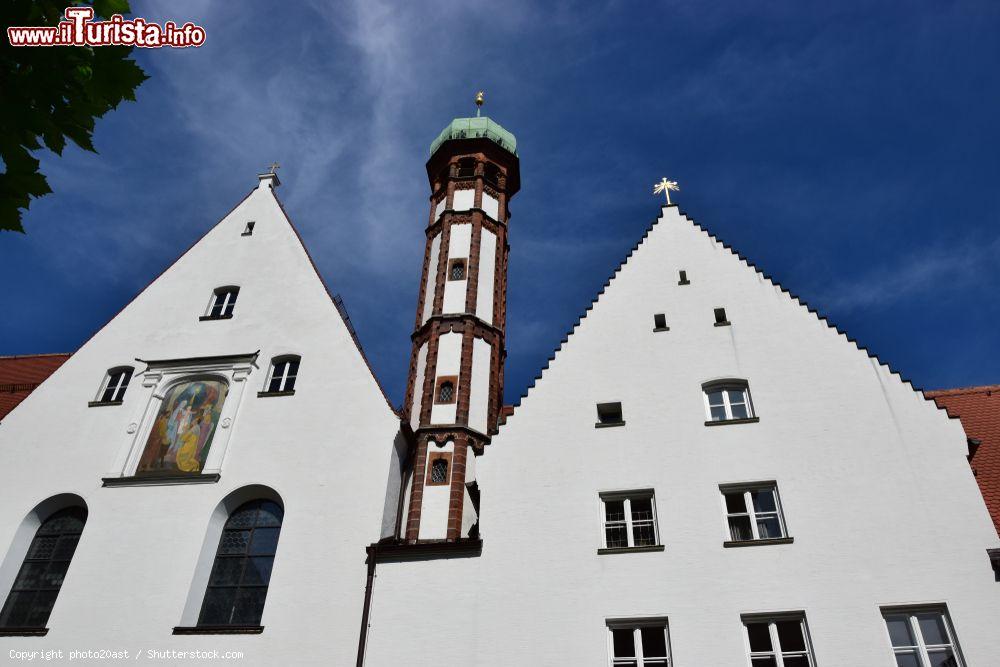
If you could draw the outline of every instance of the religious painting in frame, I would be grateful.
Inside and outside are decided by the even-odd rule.
[[[137,468],[136,475],[155,475],[200,474],[204,468],[229,386],[224,380],[204,378],[179,382],[168,389],[156,416]]]

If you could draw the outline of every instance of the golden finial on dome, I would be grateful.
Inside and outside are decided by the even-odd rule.
[[[477,107],[477,117],[479,117],[481,108],[484,103],[484,91],[481,90],[476,93],[475,99],[475,103]]]

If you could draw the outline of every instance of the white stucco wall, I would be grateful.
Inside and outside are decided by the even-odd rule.
[[[437,378],[448,376],[458,376],[460,372],[462,341],[462,333],[446,333],[439,337],[437,364],[435,374],[435,391],[437,386]],[[456,419],[457,403],[443,404],[435,403],[431,410],[431,424],[454,424]],[[458,390],[458,384],[456,383],[456,395]]]
[[[946,602],[968,666],[1000,665],[1000,592],[985,554],[998,540],[967,462],[962,427],[676,212],[671,207],[618,275],[478,462],[484,546],[482,557],[379,564],[367,665],[607,665],[605,618],[667,616],[676,665],[748,665],[740,617],[743,613],[802,610],[806,614],[817,664],[874,667],[894,664],[879,606]],[[719,484],[776,480],[793,544],[726,549]],[[601,538],[599,491],[655,488],[663,552],[598,555]],[[748,378],[760,423],[706,427],[700,383],[715,376]],[[627,425],[595,430],[595,402],[622,400]],[[670,312],[670,332],[652,332],[655,312]],[[726,307],[732,327],[713,327],[714,307]],[[677,286],[677,270],[688,269],[691,285]],[[433,598],[434,614],[412,614]],[[462,628],[441,641],[440,628]]]
[[[497,240],[496,235],[486,229],[482,229],[481,233],[477,292],[476,313],[477,317],[489,324],[493,323],[494,292],[496,264],[496,246]]]
[[[473,351],[470,390],[469,427],[484,433],[488,433],[487,417],[488,413],[490,366],[492,349],[489,344],[476,337],[473,341]]]
[[[434,303],[439,251],[440,251],[440,233],[432,238],[430,252],[428,268],[425,285],[424,295],[424,302],[422,312],[422,323],[427,321],[430,317],[433,310]]]
[[[459,280],[451,280],[447,275],[444,285],[444,294],[442,308],[442,313],[465,313],[467,287],[468,283],[467,279]],[[450,261],[454,259],[466,259],[470,256],[472,224],[460,224],[451,226],[447,259],[450,267]]]
[[[410,423],[411,429],[416,429],[419,425],[420,416],[422,407],[423,389],[426,371],[427,355],[427,344],[425,341],[419,348],[417,356],[417,363],[413,396],[413,402],[411,410]]]
[[[364,545],[379,538],[398,418],[393,414],[270,189],[257,189],[90,340],[0,424],[0,548],[5,554],[26,514],[43,499],[62,493],[78,493],[90,508],[88,521],[43,637],[0,637],[0,656],[12,649],[210,649],[243,651],[243,665],[354,664],[366,578]],[[134,361],[261,352],[245,381],[217,484],[104,488],[100,479],[112,470],[128,427],[144,400],[142,364]],[[213,510],[234,490],[252,484],[268,485],[280,494],[286,511],[262,621],[264,634],[245,636],[172,636],[171,629],[180,624]],[[293,397],[258,398],[272,355],[291,352],[303,357]],[[126,363],[138,367],[121,406],[87,408],[106,369]],[[242,287],[232,320],[200,322],[208,293],[223,283]],[[248,219],[257,222],[252,237],[240,236]]]
[[[487,192],[483,192],[482,197],[482,208],[486,214],[495,220],[499,221],[499,201]]]
[[[463,211],[471,209],[474,204],[475,189],[468,188],[464,189],[455,190],[453,194],[453,200],[452,209],[456,211]]]

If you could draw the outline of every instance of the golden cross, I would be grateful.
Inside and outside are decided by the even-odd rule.
[[[274,174],[275,174],[277,169],[280,168],[280,164],[276,162],[272,162],[269,173]]]
[[[658,183],[654,184],[653,194],[665,193],[666,197],[667,205],[671,205],[671,202],[669,193],[671,190],[676,191],[680,190],[678,183],[675,181],[670,181],[665,177]]]

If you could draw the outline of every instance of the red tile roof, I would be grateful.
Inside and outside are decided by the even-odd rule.
[[[40,354],[38,355],[0,356],[0,421],[4,418],[37,387],[69,358],[70,354]]]
[[[998,532],[1000,535],[1000,385],[985,386],[924,392],[926,396],[935,400],[938,405],[946,409],[949,415],[960,419],[968,437],[980,443],[971,458],[970,462],[985,501]]]

